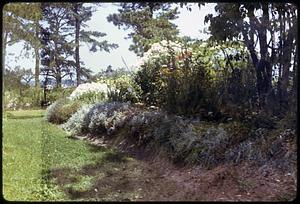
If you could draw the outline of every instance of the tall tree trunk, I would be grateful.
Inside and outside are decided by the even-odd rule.
[[[255,67],[257,67],[258,63],[258,60],[254,45],[254,37],[255,29],[253,29],[254,27],[254,17],[255,19],[254,12],[254,8],[255,7],[251,6],[248,11],[248,15],[250,19],[250,26],[249,35],[250,39],[248,39],[248,34],[245,29],[244,31],[243,29],[242,33],[244,38],[246,42],[247,47],[250,53],[252,61]]]
[[[5,68],[5,62],[6,50],[6,46],[7,42],[8,34],[7,32],[2,32],[2,73],[4,76]],[[4,96],[4,81],[2,78],[2,96]],[[4,110],[4,101],[2,104],[2,110]]]
[[[283,112],[283,113],[287,110],[288,106],[288,90],[290,73],[291,61],[292,57],[293,41],[293,33],[291,32],[289,32],[287,37],[284,41],[283,46],[283,52],[284,54],[282,62],[283,64],[282,76],[282,80],[280,84],[281,94],[281,109]]]
[[[261,92],[260,95],[263,109],[266,110],[270,108],[273,104],[268,104],[272,101],[268,100],[272,92],[272,65],[269,60],[268,53],[267,32],[267,25],[269,21],[269,14],[268,3],[263,3],[262,5],[263,15],[261,24],[259,25],[258,34],[259,38],[260,50],[261,57],[260,62],[258,68],[259,73],[262,77],[261,86],[259,87]]]
[[[7,32],[3,32],[2,37],[2,70],[5,70],[5,63],[6,49],[8,34]]]
[[[35,85],[34,100],[37,106],[39,104],[40,100],[40,82],[39,78],[40,72],[40,63],[39,48],[37,47],[34,48],[35,56]]]
[[[40,72],[40,65],[39,67],[40,63],[39,48],[35,47],[37,48],[34,48],[35,56],[35,88],[37,88],[37,90],[40,86],[39,78]]]
[[[56,88],[61,88],[62,86],[62,77],[60,71],[56,74]]]
[[[38,89],[40,88],[40,83],[39,79],[40,71],[40,63],[39,46],[37,45],[36,44],[34,48],[35,56],[35,88]],[[38,40],[39,36],[39,26],[38,22],[36,22],[35,35],[37,38]]]
[[[267,57],[268,50],[267,37],[267,30],[265,24],[269,21],[268,4],[266,3],[262,6],[263,14],[262,23],[259,23],[254,14],[254,7],[249,7],[248,11],[248,15],[250,20],[250,39],[248,39],[247,34],[244,30],[243,34],[252,59],[252,61],[256,70],[257,85],[257,89],[259,100],[259,105],[262,110],[264,110],[268,107],[267,100],[268,95],[272,92],[272,84],[271,86],[272,79],[272,67]],[[259,60],[255,52],[254,41],[254,32],[257,28],[258,34],[261,58]]]
[[[79,38],[80,28],[80,24],[78,12],[78,4],[75,4],[75,8],[74,11],[76,15],[75,20],[75,42],[76,46],[75,51],[75,57],[76,71],[77,87],[80,83],[80,79],[81,73],[80,63],[79,50]]]
[[[279,15],[280,29],[280,36],[281,36],[279,44],[280,49],[279,52],[279,77],[278,82],[282,81],[281,80],[282,74],[282,60],[283,54],[282,50],[283,52],[282,46],[283,48],[283,40],[282,38],[284,37],[284,33],[283,30],[284,26],[283,26],[284,24],[282,18],[282,13],[283,12],[279,11]]]
[[[260,51],[261,59],[267,60],[268,47],[267,42],[267,31],[266,24],[267,24],[269,20],[268,7],[268,3],[263,3],[262,7],[263,13],[262,21],[258,26],[257,24],[258,30],[258,35],[259,39]]]
[[[295,96],[296,98],[297,92],[297,74],[298,68],[297,70],[298,62],[298,48],[296,45],[295,50],[294,57],[293,72],[293,86],[292,88],[293,92],[293,96]],[[298,40],[296,35],[296,37],[296,43]]]

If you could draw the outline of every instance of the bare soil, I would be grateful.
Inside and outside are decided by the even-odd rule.
[[[85,166],[77,171],[70,169],[56,169],[52,170],[50,176],[68,195],[71,200],[121,201],[286,201],[296,199],[296,170],[289,173],[285,173],[267,166],[253,166],[248,163],[244,163],[237,165],[221,165],[212,169],[204,169],[199,166],[187,167],[178,166],[171,162],[158,152],[149,156],[144,154],[147,152],[133,146],[123,141],[119,145],[117,153],[107,154],[102,160],[90,165]],[[77,182],[79,176],[91,176],[94,178],[92,184],[88,189],[78,190],[65,186]],[[85,137],[79,139],[88,140],[94,149],[94,151],[100,151],[104,148],[110,148],[111,142],[100,139]]]

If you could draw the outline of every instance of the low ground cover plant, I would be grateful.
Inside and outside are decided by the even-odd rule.
[[[218,124],[201,122],[193,125],[189,119],[164,112],[156,110],[143,110],[128,103],[113,102],[111,103],[100,103],[83,107],[74,114],[62,127],[71,135],[91,134],[98,137],[113,138],[111,135],[117,135],[121,132],[138,146],[142,148],[153,145],[162,149],[172,161],[179,161],[188,164],[197,164],[206,167],[212,167],[227,162],[238,163],[244,161],[252,162],[261,165],[273,160],[277,166],[285,161],[296,161],[291,151],[287,149],[287,145],[291,143],[295,138],[295,134],[292,130],[287,133],[278,132],[278,129],[260,128],[253,130],[242,123],[235,122],[223,123]],[[275,136],[271,137],[272,133]]]

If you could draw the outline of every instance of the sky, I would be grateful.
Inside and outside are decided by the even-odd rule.
[[[123,39],[131,32],[128,30],[118,29],[118,27],[107,21],[107,15],[118,12],[118,6],[110,3],[103,3],[92,16],[91,20],[87,23],[88,27],[86,30],[105,32],[107,35],[100,40],[106,40],[110,43],[115,43],[120,46],[109,53],[104,51],[90,52],[88,46],[83,43],[80,48],[80,55],[81,59],[84,63],[85,67],[91,69],[94,73],[98,73],[99,71],[104,70],[110,65],[115,69],[125,67],[121,57],[123,57],[128,67],[132,67],[138,62],[138,58],[134,52],[128,50],[132,40],[130,39]],[[208,24],[204,25],[204,17],[210,13],[214,13],[214,8],[216,4],[209,3],[199,9],[196,2],[192,7],[192,12],[188,11],[185,7],[179,9],[180,13],[178,19],[171,21],[176,24],[180,32],[180,36],[188,36],[199,39],[206,39],[210,36],[202,31],[209,26]],[[12,69],[16,66],[23,68],[34,70],[35,60],[33,55],[24,56],[21,52],[22,48],[22,43],[18,43],[6,48],[7,52],[6,61]]]

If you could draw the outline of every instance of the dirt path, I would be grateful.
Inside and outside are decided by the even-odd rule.
[[[62,187],[72,200],[122,201],[283,201],[295,198],[296,192],[295,176],[293,173],[289,174],[283,174],[267,167],[254,167],[247,164],[242,164],[237,166],[229,165],[224,165],[208,170],[198,167],[179,167],[172,164],[166,159],[160,156],[149,159],[136,157],[137,153],[131,152],[129,157],[127,153],[109,153],[100,161],[92,165],[85,166],[75,172],[70,169],[56,169],[51,172],[51,176],[61,188]],[[67,185],[77,182],[79,176],[92,176],[94,179],[88,189],[80,190],[75,190]],[[91,144],[95,147],[95,151],[101,151],[107,144],[101,140],[88,139]]]

